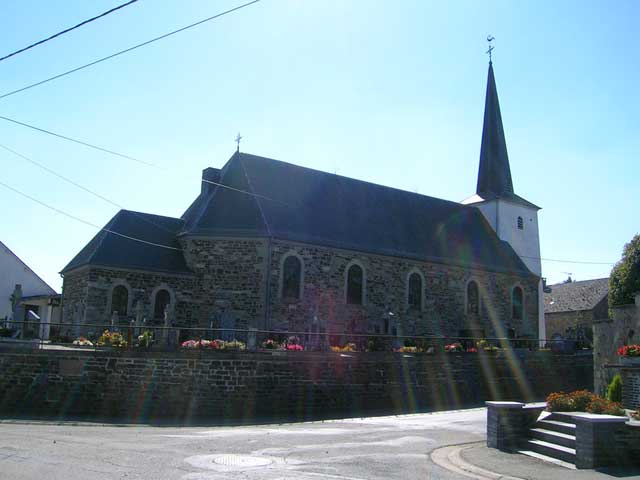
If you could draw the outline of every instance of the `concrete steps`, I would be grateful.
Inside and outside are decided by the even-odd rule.
[[[553,413],[537,421],[535,426],[529,430],[531,438],[520,452],[521,453],[552,462],[563,466],[575,468],[576,450],[575,424],[572,419],[571,414]]]
[[[576,445],[576,439],[575,435],[571,435],[551,430],[544,428],[533,428],[529,431],[533,439],[544,441],[549,443],[553,443],[559,445],[573,449],[575,449]]]

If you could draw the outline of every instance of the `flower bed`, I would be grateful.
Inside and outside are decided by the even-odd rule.
[[[627,416],[620,403],[607,400],[586,390],[580,390],[569,393],[556,392],[549,394],[546,399],[547,405],[547,410],[551,412],[585,412],[595,414],[602,414],[618,416]]]
[[[189,340],[182,342],[181,347],[185,349],[203,349],[214,350],[237,351],[246,349],[245,343],[237,340],[229,341],[225,341],[217,339],[212,340],[200,339],[198,340]]]
[[[640,357],[640,344],[636,344],[632,345],[626,345],[621,347],[617,350],[617,354],[622,357]]]

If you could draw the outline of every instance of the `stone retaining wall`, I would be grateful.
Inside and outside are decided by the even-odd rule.
[[[640,410],[640,362],[636,365],[626,365],[620,367],[622,382],[622,403],[624,408],[636,410]]]
[[[518,399],[531,401],[543,399],[549,392],[593,387],[593,364],[591,354],[559,355],[550,352],[504,351],[497,353],[418,354],[414,355],[392,353],[240,352],[236,353],[204,352],[69,351],[39,350],[34,351],[0,350],[0,413],[7,415],[114,418],[130,421],[151,421],[162,417],[186,421],[197,418],[229,418],[253,420],[261,417],[299,419],[372,414],[388,414],[457,408],[482,405],[484,401]]]

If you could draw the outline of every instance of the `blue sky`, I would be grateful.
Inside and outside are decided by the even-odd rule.
[[[603,262],[618,261],[624,244],[640,230],[637,209],[640,187],[638,116],[640,110],[637,20],[640,16],[640,3],[632,1],[536,1],[456,2],[357,0],[265,0],[238,12],[67,77],[0,100],[0,114],[101,145],[161,166],[153,169],[0,121],[0,143],[40,162],[130,209],[179,217],[198,193],[202,168],[223,165],[233,152],[236,132],[243,132],[243,151],[458,202],[475,192],[487,72],[486,35],[495,35],[494,66],[516,193],[540,206],[541,245],[543,258]],[[0,95],[235,6],[239,1],[141,0],[128,8],[0,64]],[[55,288],[61,288],[59,272],[97,231],[53,212],[0,187],[0,239]],[[8,53],[125,1],[23,0],[0,5],[0,54]],[[56,207],[103,226],[118,210],[1,149],[2,181]],[[606,276],[612,266],[544,262],[543,273],[552,284],[565,279],[568,273],[578,280]]]

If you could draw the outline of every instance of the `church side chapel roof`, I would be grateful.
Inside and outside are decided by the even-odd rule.
[[[88,264],[110,267],[130,268],[173,273],[189,273],[179,244],[177,240],[177,235],[183,227],[183,221],[179,219],[125,210],[120,210],[107,224],[71,261],[61,272],[64,273]],[[162,248],[151,244],[168,246],[176,249]],[[125,237],[130,237],[138,240],[132,240]]]
[[[581,281],[576,281],[548,286],[551,291],[544,293],[544,313],[553,313],[574,311],[591,310],[607,296],[609,291],[609,278],[596,279]]]
[[[270,236],[281,239],[378,254],[526,274],[531,274],[509,244],[500,240],[477,208],[311,169],[263,157],[236,152],[222,169],[219,183],[231,188],[216,187],[200,195],[183,216],[185,227],[182,235],[211,236]]]

